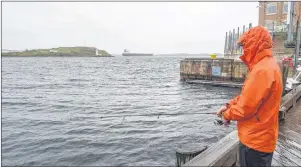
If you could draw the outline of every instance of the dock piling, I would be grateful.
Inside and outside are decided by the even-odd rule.
[[[206,146],[200,146],[199,144],[195,144],[191,145],[192,144],[188,145],[182,146],[180,148],[176,150],[176,167],[180,167],[182,166],[189,161],[201,153],[205,151],[208,147]]]

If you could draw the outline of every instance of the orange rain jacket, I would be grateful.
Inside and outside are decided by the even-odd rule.
[[[276,60],[272,55],[272,40],[268,31],[263,26],[258,26],[250,29],[242,35],[238,42],[241,43],[244,51],[242,56],[240,58],[248,67],[249,71],[242,88],[240,95],[230,101],[227,105],[228,109],[223,114],[224,120],[233,120],[237,121],[238,135],[240,142],[248,147],[261,152],[270,153],[274,151],[276,146],[276,142],[278,137],[278,114],[282,93],[282,75]]]

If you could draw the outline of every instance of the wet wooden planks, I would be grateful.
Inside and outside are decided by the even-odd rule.
[[[287,115],[286,120],[284,123],[280,124],[279,130],[279,134],[276,149],[274,152],[273,160],[272,162],[272,166],[301,166],[301,136],[300,131],[301,131],[300,127],[301,115],[301,100],[299,100],[296,107],[288,112]]]
[[[301,149],[300,144],[296,143],[295,141],[291,140],[284,136],[280,134],[277,142],[277,146],[278,146],[282,147],[286,149],[291,153],[301,158]]]
[[[277,143],[276,150],[274,151],[273,160],[273,166],[279,166],[280,163],[283,166],[301,166],[301,149],[300,144],[288,137],[281,134],[279,134],[278,142]]]
[[[281,154],[280,154],[276,151],[274,151],[273,158],[273,159],[279,163],[284,166],[298,166],[298,165],[294,163],[288,158]]]
[[[291,130],[300,134],[301,134],[301,100],[299,100],[296,106],[292,109],[288,111],[287,110],[286,116],[286,120],[280,122],[280,124],[279,128],[280,132],[284,130]]]
[[[271,166],[276,167],[282,167],[283,165],[274,158],[273,157]]]

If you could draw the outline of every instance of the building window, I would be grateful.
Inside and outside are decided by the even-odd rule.
[[[288,11],[288,2],[283,2],[283,13],[287,13]]]
[[[275,3],[268,3],[266,6],[266,13],[267,15],[276,14],[277,12],[277,4]]]
[[[274,29],[274,24],[272,20],[265,20],[265,24],[264,27],[266,27],[269,31],[273,31]]]

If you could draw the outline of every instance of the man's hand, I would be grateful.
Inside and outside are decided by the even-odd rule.
[[[230,121],[223,119],[223,122],[224,126],[228,126],[230,123]]]
[[[217,111],[216,115],[219,117],[222,117],[222,112],[226,111],[227,109],[228,108],[224,105]]]

